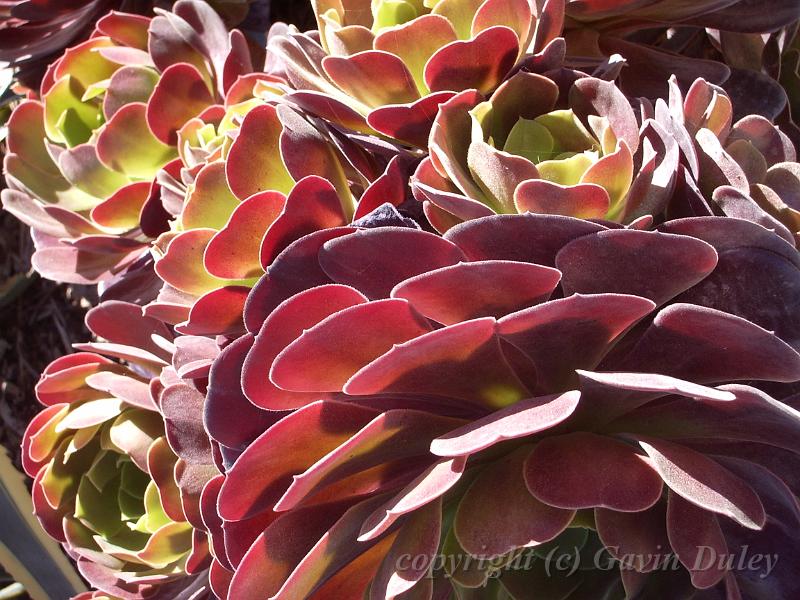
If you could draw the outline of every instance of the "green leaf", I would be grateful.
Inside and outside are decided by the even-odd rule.
[[[537,164],[554,156],[555,141],[548,128],[534,120],[520,118],[511,130],[504,146],[504,151],[526,158],[535,164]]]

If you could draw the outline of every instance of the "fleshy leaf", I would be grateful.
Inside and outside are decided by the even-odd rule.
[[[564,435],[546,438],[537,444],[526,460],[524,471],[527,487],[537,499],[552,506],[569,509],[577,509],[601,507],[627,512],[646,510],[659,500],[662,490],[662,482],[657,472],[651,468],[644,457],[636,453],[633,447],[617,439],[586,432],[577,432]]]

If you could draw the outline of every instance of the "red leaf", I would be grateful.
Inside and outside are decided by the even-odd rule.
[[[646,458],[636,453],[633,447],[614,438],[585,432],[577,432],[544,439],[538,443],[529,456],[525,465],[525,478],[528,488],[537,499],[552,506],[570,509],[578,509],[602,507],[625,512],[642,511],[654,505],[661,496],[662,482],[657,472],[646,462]]]

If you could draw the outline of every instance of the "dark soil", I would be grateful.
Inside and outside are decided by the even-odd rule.
[[[34,387],[42,370],[54,359],[72,351],[71,344],[88,340],[89,334],[83,323],[84,314],[89,307],[87,296],[94,292],[81,286],[60,285],[41,278],[31,270],[30,261],[33,245],[27,228],[8,213],[0,211],[0,444],[7,449],[16,466],[20,467],[19,448],[22,435],[29,420],[41,407],[34,396]]]

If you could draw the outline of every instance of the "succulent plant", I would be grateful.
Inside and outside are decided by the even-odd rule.
[[[250,333],[225,348],[212,366],[205,410],[206,429],[219,446],[227,472],[207,485],[201,503],[214,548],[211,583],[219,597],[430,597],[431,589],[484,598],[569,597],[611,592],[689,598],[696,589],[727,589],[730,597],[788,597],[797,593],[792,532],[797,526],[796,440],[800,425],[795,384],[800,378],[800,326],[795,309],[800,291],[800,260],[793,245],[759,225],[732,217],[698,217],[669,221],[654,231],[600,224],[558,215],[491,215],[454,226],[442,237],[406,227],[336,228],[313,233],[293,243],[274,261],[248,298],[244,317]],[[738,553],[744,545],[766,551],[786,551],[786,563],[766,577],[698,562],[699,547],[708,546],[719,556]],[[547,555],[577,546],[587,568],[571,578],[548,568]],[[616,566],[629,554],[672,556],[676,568],[658,571],[652,564],[591,568],[594,555]],[[458,561],[472,556],[472,567],[450,562],[428,574],[430,563],[439,556]],[[520,555],[533,557],[520,569]]]
[[[208,565],[207,543],[198,508],[200,489],[216,470],[210,457],[210,446],[197,417],[195,435],[190,433],[191,414],[180,415],[175,407],[190,386],[172,371],[171,335],[163,324],[141,315],[141,308],[124,302],[108,302],[88,312],[86,325],[105,341],[79,345],[83,351],[56,359],[44,372],[36,388],[37,397],[46,408],[30,422],[23,441],[23,465],[33,480],[34,511],[46,532],[60,542],[93,587],[115,598],[176,597],[181,589],[196,584],[194,580]],[[204,438],[208,456],[198,452]]]
[[[30,424],[22,447],[37,516],[94,588],[77,599],[334,599],[713,598],[800,598],[798,545],[800,473],[800,164],[793,146],[798,6],[792,0],[667,2],[554,0],[312,0],[318,31],[273,24],[263,53],[200,0],[182,0],[150,17],[113,12],[94,22],[96,12],[117,2],[0,2],[0,50],[37,32],[49,34],[23,47],[33,64],[62,43],[90,34],[49,66],[39,89],[13,110],[8,126],[3,206],[33,228],[35,269],[61,282],[100,284],[102,302],[86,316],[95,339],[48,366],[36,390],[44,409]],[[766,572],[730,562],[749,552],[779,558]],[[240,17],[247,1],[223,3]]]
[[[625,93],[634,97],[643,96],[653,99],[666,96],[668,77],[675,75],[683,87],[698,78],[703,78],[734,93],[738,102],[748,102],[748,114],[760,106],[762,116],[774,119],[785,100],[779,86],[773,80],[771,59],[761,55],[767,40],[776,45],[780,29],[791,28],[800,18],[800,7],[791,0],[773,0],[769,2],[754,2],[750,0],[736,0],[721,2],[706,0],[678,5],[668,2],[641,3],[633,1],[607,3],[579,0],[567,0],[564,33],[569,61],[582,64],[602,62],[615,55],[626,63],[620,74],[620,84]]]
[[[486,94],[497,87],[527,56],[543,51],[560,33],[563,21],[564,0],[554,0],[535,4],[526,0],[505,1],[435,0],[359,0],[343,2],[336,0],[313,1],[319,32],[318,37],[290,30],[273,38],[270,48],[280,62],[280,66],[296,89],[291,98],[311,113],[357,131],[376,132],[423,148],[437,105],[462,90],[476,89]]]
[[[70,49],[50,67],[41,85],[40,98],[25,101],[16,108],[8,124],[8,151],[3,162],[8,190],[3,191],[4,207],[33,228],[37,249],[33,264],[43,275],[57,280],[81,283],[104,282],[127,267],[145,252],[150,240],[140,229],[160,227],[161,208],[142,212],[150,197],[158,192],[152,181],[159,170],[177,158],[177,132],[187,121],[222,101],[239,76],[251,72],[250,52],[240,31],[228,33],[219,17],[205,3],[183,0],[176,3],[173,12],[161,12],[152,19],[130,14],[112,13],[99,20],[92,38]],[[143,217],[158,224],[142,223]]]
[[[666,181],[653,181],[653,166],[640,168],[649,157],[636,156],[639,169],[635,169],[634,158],[640,145],[640,134],[634,111],[629,101],[612,83],[579,75],[562,99],[556,82],[542,75],[520,72],[506,81],[487,100],[474,91],[462,92],[440,106],[430,137],[430,156],[423,160],[412,179],[415,196],[425,203],[427,216],[435,228],[442,232],[462,220],[499,213],[533,212],[628,222],[649,209],[657,214],[669,198],[678,164],[677,152],[662,152],[657,158],[659,170],[667,175]],[[651,132],[661,141],[660,130],[651,125]]]
[[[679,171],[680,191],[668,211],[674,216],[722,214],[751,220],[775,231],[794,245],[800,237],[800,169],[795,148],[787,135],[761,115],[747,115],[734,122],[732,101],[723,90],[703,80],[695,80],[684,97],[673,79],[668,103],[660,99],[656,104],[655,121],[675,140],[682,166]]]
[[[172,1],[118,0],[5,0],[0,7],[0,61],[5,62],[17,71],[17,78],[25,85],[33,89],[37,88],[48,64],[70,45],[90,37],[96,20],[111,10],[120,10],[131,13],[146,14],[152,12],[153,7],[170,8]],[[227,25],[236,25],[246,16],[251,0],[217,0],[209,3],[225,18]]]
[[[170,229],[154,241],[155,270],[164,284],[159,296],[146,306],[146,313],[174,325],[179,333],[201,335],[244,333],[242,310],[249,290],[279,253],[296,239],[317,230],[342,226],[364,217],[382,205],[403,206],[408,193],[407,178],[412,163],[401,156],[386,157],[369,154],[347,137],[338,137],[321,122],[301,113],[280,96],[280,83],[266,78],[255,83],[252,91],[256,96],[231,106],[217,126],[193,118],[178,135],[194,140],[183,146],[185,167],[167,188],[186,190],[175,197],[175,217]]]

